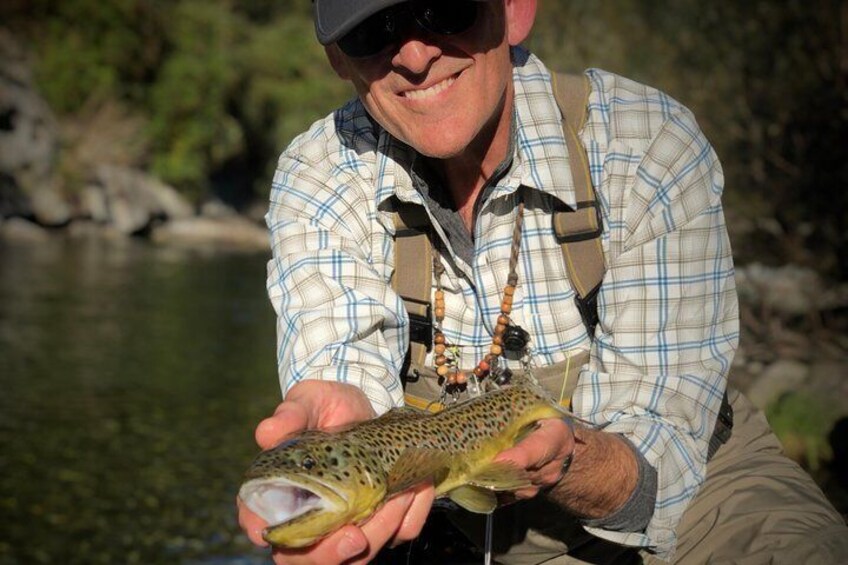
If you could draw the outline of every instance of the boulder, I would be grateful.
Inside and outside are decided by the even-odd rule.
[[[763,410],[782,395],[786,393],[799,390],[803,385],[811,372],[809,366],[798,361],[781,359],[765,368],[756,378],[747,392],[748,397],[755,406]]]
[[[736,268],[736,280],[740,298],[744,302],[756,308],[763,308],[782,317],[803,316],[819,310],[821,306],[820,302],[825,286],[819,274],[811,269],[795,265],[789,264],[778,267],[771,267],[757,263],[753,263],[745,267]]]
[[[57,122],[46,102],[37,91],[33,83],[28,58],[23,48],[8,31],[0,28],[0,174],[6,179],[2,184],[0,199],[3,215],[29,215],[32,211],[41,222],[42,205],[46,206],[43,217],[46,222],[67,222],[67,208],[56,207],[54,199],[43,196],[43,191],[53,190],[56,185],[54,179],[59,150],[59,131]],[[28,201],[36,191],[40,191],[38,208],[30,211]]]
[[[95,175],[97,184],[103,191],[110,222],[121,232],[127,234],[139,233],[150,227],[152,220],[159,218],[176,219],[184,219],[193,216],[193,208],[176,190],[147,174],[128,167],[104,164],[97,167]],[[89,210],[90,217],[94,218],[100,212],[94,208]],[[87,200],[91,203],[95,203],[96,197],[89,195]]]
[[[72,215],[71,208],[67,202],[63,199],[59,192],[49,185],[35,188],[31,193],[30,200],[33,216],[40,225],[45,226],[65,226],[71,219]]]
[[[172,244],[188,246],[205,246],[224,249],[270,251],[270,239],[266,229],[240,216],[229,216],[221,218],[213,218],[197,217],[171,221],[157,226],[153,230],[151,236],[152,240],[161,244]]]
[[[24,219],[15,217],[7,219],[0,224],[0,237],[7,241],[26,242],[39,243],[47,240],[51,237],[47,230],[40,226]]]

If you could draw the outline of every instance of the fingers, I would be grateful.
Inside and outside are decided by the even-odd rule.
[[[414,492],[410,491],[399,495],[389,500],[360,527],[350,525],[343,527],[317,543],[306,548],[296,550],[286,549],[275,549],[272,553],[275,563],[288,565],[315,564],[337,564],[344,563],[352,565],[366,564],[373,559],[383,546],[407,527],[414,528],[419,518],[412,519],[408,527],[405,518],[412,508],[416,497]],[[421,508],[429,497],[423,493],[422,500],[416,507],[417,511],[424,511],[425,519],[428,508]]]
[[[239,524],[242,529],[247,535],[252,543],[263,547],[269,545],[262,537],[262,531],[268,524],[252,512],[246,506],[237,495],[236,499],[238,510],[238,514]]]
[[[390,540],[394,539],[404,526],[404,521],[410,510],[415,499],[415,492],[408,491],[390,499],[373,515],[361,527],[368,540],[369,548],[367,553],[357,557],[352,563],[357,564],[368,563]]]
[[[301,549],[274,549],[272,555],[274,562],[280,565],[304,565],[323,564],[331,565],[343,563],[367,552],[369,545],[368,540],[360,528],[352,525],[348,525],[341,528],[315,544]]]
[[[308,416],[305,408],[298,403],[290,402],[283,402],[277,408],[274,415],[261,421],[255,431],[255,440],[261,449],[269,449],[277,445],[288,436],[306,429],[308,422]]]
[[[530,434],[515,446],[499,454],[495,459],[501,461],[509,461],[526,470],[533,486],[515,491],[515,495],[519,498],[528,498],[536,495],[540,489],[554,485],[561,479],[563,463],[568,455],[572,453],[574,448],[574,438],[568,425],[560,420],[550,419],[541,421],[538,429]]]
[[[422,529],[426,521],[435,498],[435,488],[430,484],[419,486],[413,491],[415,495],[411,504],[405,515],[401,524],[394,536],[389,542],[389,545],[393,547],[416,538],[420,535]]]

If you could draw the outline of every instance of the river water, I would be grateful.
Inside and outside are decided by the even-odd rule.
[[[0,242],[0,563],[265,563],[266,553],[253,548],[239,532],[233,505],[241,474],[257,451],[252,431],[259,419],[272,411],[279,399],[274,350],[274,316],[264,289],[265,255],[158,248],[142,240],[75,239],[57,236],[46,242],[28,244]]]

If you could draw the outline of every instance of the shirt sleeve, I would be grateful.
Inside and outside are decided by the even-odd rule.
[[[362,183],[367,182],[367,172],[360,160],[345,158],[346,149],[332,139],[332,133],[320,134],[313,131],[298,140],[281,156],[273,181],[267,223],[271,231],[272,258],[268,264],[268,293],[277,315],[277,334],[279,378],[284,396],[293,385],[307,379],[320,379],[352,384],[364,391],[378,414],[403,403],[402,389],[398,378],[405,354],[408,326],[402,302],[387,284],[389,268],[374,230],[373,196],[369,202]]]
[[[657,473],[657,490],[653,516],[644,531],[630,533],[585,526],[592,534],[621,544],[647,547],[669,560],[676,544],[675,529],[687,505],[703,484],[708,445],[726,386],[727,375],[738,340],[738,311],[731,252],[720,201],[724,178],[718,159],[687,109],[672,110],[643,149],[612,141],[605,159],[605,182],[623,184],[615,188],[605,187],[602,205],[608,227],[607,270],[599,295],[599,318],[590,363],[582,370],[573,401],[575,412],[613,433],[619,433],[631,441]]]

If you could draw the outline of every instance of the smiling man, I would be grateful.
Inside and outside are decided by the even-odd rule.
[[[846,527],[809,478],[785,457],[764,421],[737,392],[726,394],[727,376],[739,334],[732,260],[720,200],[724,177],[715,155],[687,109],[659,91],[596,69],[562,89],[542,61],[518,46],[529,35],[536,13],[536,0],[314,0],[316,32],[338,76],[353,83],[359,96],[300,135],[280,157],[267,218],[275,253],[268,270],[268,291],[278,315],[279,373],[285,400],[257,429],[257,441],[265,449],[304,429],[325,428],[365,420],[405,402],[422,407],[474,392],[479,382],[507,381],[511,373],[528,370],[590,425],[572,428],[561,420],[548,420],[499,458],[525,469],[533,485],[514,494],[520,501],[496,513],[498,560],[506,563],[605,562],[678,558],[689,562],[787,559],[791,562],[845,556]],[[391,499],[366,523],[346,526],[305,550],[274,552],[280,563],[367,562],[383,547],[409,540],[419,534],[433,501],[433,488],[424,485]],[[239,519],[252,540],[260,544],[264,520],[242,505]],[[408,231],[426,235],[422,254],[398,251]],[[562,234],[558,218],[585,217],[590,229]],[[581,288],[582,275],[593,266],[604,275],[600,286]],[[403,278],[424,284],[424,296],[412,301],[404,292]],[[582,241],[594,247],[588,258],[570,244]],[[456,518],[473,538],[480,525]],[[580,101],[567,116],[565,99]]]

